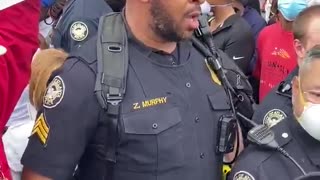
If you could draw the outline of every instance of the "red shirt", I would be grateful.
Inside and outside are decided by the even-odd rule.
[[[6,3],[0,4],[0,15],[0,45],[7,49],[6,53],[0,56],[0,133],[3,132],[5,126],[22,92],[28,83],[30,75],[30,69],[32,57],[39,46],[38,37],[38,29],[40,10],[40,0],[25,0],[19,3],[13,3],[17,0],[9,0],[9,5]],[[11,180],[10,171],[6,159],[3,147],[2,140],[0,142],[0,164],[1,170],[7,178]],[[5,9],[3,9],[5,5],[7,5]]]
[[[283,30],[280,23],[276,23],[266,27],[260,32],[257,42],[257,46],[258,58],[255,70],[254,70],[253,74],[256,78],[260,80],[259,101],[261,102],[266,95],[276,86],[287,77],[288,74],[296,67],[297,63],[297,56],[293,44],[293,33]]]

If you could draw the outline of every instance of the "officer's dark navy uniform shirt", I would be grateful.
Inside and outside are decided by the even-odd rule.
[[[66,52],[70,52],[74,48],[82,44],[96,34],[98,29],[99,18],[103,15],[108,13],[113,12],[110,6],[103,0],[70,0],[64,9],[62,14],[56,26],[53,31],[52,44],[55,48],[63,48]]]
[[[255,112],[252,119],[259,124],[265,124],[270,127],[271,127],[276,124],[289,115],[292,114],[292,104],[291,100],[292,92],[291,93],[292,87],[292,80],[294,76],[298,75],[298,66],[297,68],[293,70],[283,82],[277,87],[272,90],[258,107]]]
[[[249,25],[240,15],[234,14],[225,20],[223,24],[221,25],[212,33],[214,42],[216,47],[220,49],[230,56],[246,75],[248,74],[249,64],[254,54],[255,48],[255,43],[254,38]]]
[[[145,46],[129,34],[129,64],[127,80],[127,89],[124,100],[121,104],[121,110],[119,128],[119,142],[116,155],[116,162],[113,173],[113,180],[204,180],[221,179],[222,155],[217,155],[215,151],[217,136],[217,125],[219,117],[230,110],[225,93],[222,87],[214,83],[204,61],[204,57],[193,47],[189,41],[179,43],[175,51],[170,54],[159,52]],[[85,43],[79,50],[79,54],[85,62],[75,58],[68,59],[62,69],[58,72],[52,82],[57,82],[55,87],[49,85],[48,89],[59,89],[64,92],[62,97],[54,97],[50,90],[46,93],[43,110],[39,113],[37,122],[47,123],[48,137],[41,141],[37,133],[32,134],[22,160],[23,165],[38,173],[54,179],[64,180],[70,178],[86,147],[95,133],[100,116],[103,111],[100,107],[94,94],[96,63],[96,46],[97,38],[95,37]],[[237,66],[231,61],[233,65],[223,63],[226,68],[233,69]]]
[[[299,177],[303,174],[290,160],[278,152],[268,149],[264,149],[255,145],[251,145],[246,149],[244,150],[233,168],[229,178],[235,180],[244,180],[242,179],[251,180],[293,180]],[[300,125],[292,114],[271,128],[275,134],[275,138],[281,147],[290,154],[306,172],[313,172],[320,171],[320,156],[319,152],[320,148],[320,142],[309,135]]]

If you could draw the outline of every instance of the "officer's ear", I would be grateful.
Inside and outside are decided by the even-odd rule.
[[[300,61],[303,59],[306,53],[306,51],[304,47],[302,42],[300,40],[296,39],[294,41],[294,46],[296,53],[298,57],[298,65],[302,64],[301,63]]]
[[[292,81],[292,103],[294,104],[298,98],[299,96],[299,77],[297,76],[295,76]]]

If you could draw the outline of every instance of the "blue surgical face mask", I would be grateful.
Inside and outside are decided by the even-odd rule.
[[[286,20],[290,21],[294,21],[298,14],[307,7],[307,2],[304,0],[284,0],[279,0],[278,3],[278,8],[279,10]],[[284,2],[287,1],[289,2]]]
[[[42,3],[42,7],[48,8],[49,7],[53,5],[55,1],[56,0],[42,0],[41,3]]]

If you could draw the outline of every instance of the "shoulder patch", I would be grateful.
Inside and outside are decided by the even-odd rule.
[[[233,180],[255,180],[255,178],[248,172],[244,171],[240,171],[238,172],[234,175]]]
[[[38,117],[32,130],[32,135],[36,135],[39,139],[41,143],[41,144],[45,146],[47,143],[48,138],[50,129],[48,124],[43,113],[41,113],[39,117]]]
[[[50,109],[56,107],[62,100],[64,96],[65,88],[64,82],[60,76],[56,76],[50,83],[48,86],[43,99],[43,106]]]
[[[73,23],[70,27],[70,35],[73,40],[76,41],[80,42],[86,39],[89,33],[89,31],[88,27],[84,22],[80,21],[77,21]]]
[[[278,109],[273,109],[266,113],[266,114],[263,119],[263,124],[267,125],[270,128],[277,124],[282,120],[286,118],[287,116],[282,110]]]

